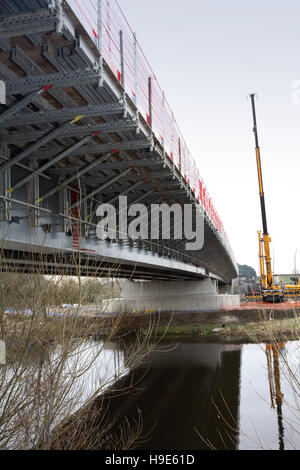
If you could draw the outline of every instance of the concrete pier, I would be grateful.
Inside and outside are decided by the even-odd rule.
[[[236,308],[240,306],[240,299],[239,295],[224,294],[218,294],[217,291],[216,281],[209,279],[205,279],[197,281],[155,281],[147,282],[121,281],[122,296],[116,299],[105,301],[105,312],[110,313],[148,313],[152,312],[171,313],[214,311],[230,307]]]

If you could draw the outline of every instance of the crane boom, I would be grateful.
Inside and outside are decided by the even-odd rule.
[[[258,174],[259,189],[261,210],[263,230],[264,258],[265,264],[265,274],[263,275],[264,271],[263,269],[261,273],[262,281],[263,286],[267,289],[273,288],[273,278],[271,262],[270,249],[270,245],[271,239],[268,233],[265,203],[263,184],[261,163],[260,150],[258,139],[257,127],[255,105],[255,93],[250,95],[252,105],[253,123],[253,130],[255,138],[256,157]]]

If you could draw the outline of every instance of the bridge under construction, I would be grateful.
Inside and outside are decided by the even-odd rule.
[[[237,265],[225,230],[197,166],[179,129],[174,115],[150,65],[116,0],[0,0],[0,195],[1,269],[32,272],[77,274],[79,265],[81,274],[158,281],[173,280],[180,281],[208,279],[226,286],[237,276]],[[97,236],[97,207],[101,204],[117,205],[119,196],[126,196],[129,204],[142,203],[148,207],[158,203],[192,205],[194,214],[200,213],[204,224],[204,245],[200,250],[186,250],[185,240],[156,238],[136,239],[121,236],[121,228],[103,242]]]

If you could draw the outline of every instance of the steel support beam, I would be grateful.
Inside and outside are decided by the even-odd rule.
[[[20,118],[10,119],[6,122],[4,127],[24,126],[43,123],[65,121],[71,118],[75,115],[81,115],[85,117],[101,117],[111,115],[120,114],[124,112],[124,105],[119,103],[111,103],[109,104],[89,105],[85,106],[52,110],[32,113],[24,115]]]
[[[7,189],[11,186],[11,171],[12,170],[8,169],[4,171],[0,171],[0,193],[2,196],[6,196]],[[0,202],[0,221],[9,221],[11,218],[10,210],[11,206],[7,200],[1,199]],[[9,158],[9,150],[7,145],[0,145],[0,149],[1,157],[8,160]]]
[[[135,121],[129,122],[120,121],[95,124],[91,124],[79,126],[73,129],[67,130],[64,134],[64,138],[75,137],[80,137],[93,133],[91,132],[108,133],[113,133],[124,132],[138,129],[137,128],[137,124]],[[14,143],[24,143],[30,141],[34,141],[40,139],[45,133],[45,131],[41,130],[40,131],[26,132],[13,132],[0,136],[0,142],[9,144]],[[1,124],[1,119],[4,114],[9,112],[10,110],[0,115],[0,122]]]
[[[113,151],[116,152],[126,150],[132,150],[144,148],[149,148],[152,144],[147,140],[140,140],[136,141],[126,141],[107,143],[103,144],[101,143],[97,144],[93,144],[86,146],[81,147],[79,151],[76,150],[72,152],[74,155],[99,154]],[[54,152],[50,152],[47,150],[43,151],[43,150],[36,154],[32,154],[32,158],[45,159],[52,158]]]
[[[53,214],[53,211],[49,209],[37,206],[38,205],[31,204],[24,201],[14,199],[7,196],[4,196],[0,195],[0,199],[2,199],[8,201],[8,202],[17,204],[30,208],[43,211],[44,212],[51,214]]]
[[[38,175],[35,175],[35,171],[38,167],[38,164],[36,160],[30,161],[30,166],[32,169],[33,178],[30,179],[27,186],[27,202],[34,205],[35,201],[39,198],[39,179]],[[28,210],[28,223],[30,228],[37,227],[39,226],[39,221],[40,213],[39,209],[32,209],[32,208]],[[7,190],[7,194],[11,194],[11,189]]]
[[[153,172],[153,176],[151,178],[151,174],[143,174],[145,173],[136,174],[134,173],[130,178],[133,182],[137,182],[138,181],[143,180],[145,183],[154,179],[155,178],[160,178],[167,175],[162,175],[161,173],[157,172]],[[159,189],[161,187],[163,191],[167,192],[171,189],[175,190],[176,189],[178,188],[178,182],[172,180],[167,182],[165,181],[160,181],[156,183],[155,183]],[[99,184],[99,179],[103,179],[103,175],[96,175],[94,176],[87,176],[83,177],[83,179],[84,183],[89,185],[92,186]],[[118,170],[120,171],[125,167],[123,167]],[[129,168],[129,165],[127,165],[127,168]],[[163,188],[168,187],[165,189]]]
[[[6,91],[7,95],[10,95],[26,93],[36,90],[48,85],[52,85],[52,87],[67,87],[79,85],[83,85],[97,83],[99,79],[99,73],[93,69],[89,69],[85,70],[78,70],[52,73],[48,74],[34,75],[11,80],[6,80]]]
[[[98,172],[104,171],[103,172],[114,170],[119,170],[128,167],[128,165],[133,165],[139,169],[146,168],[150,168],[154,166],[160,167],[158,160],[148,159],[150,160],[126,160],[118,162],[110,162],[106,164],[102,164],[100,163],[95,167]],[[73,164],[60,169],[57,168],[50,171],[51,174],[70,174],[77,170],[77,166]],[[169,170],[163,169],[158,173],[166,175],[168,173],[172,178],[172,174]],[[152,173],[149,173],[149,176],[152,176]],[[0,144],[2,141],[0,138]],[[145,173],[146,177],[148,173]]]
[[[23,12],[5,17],[0,20],[0,38],[8,38],[12,37],[38,33],[46,33],[50,32],[55,31],[58,19],[55,14],[48,9],[42,9],[40,10]]]

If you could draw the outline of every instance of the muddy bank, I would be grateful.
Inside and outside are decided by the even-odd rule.
[[[300,310],[295,303],[286,303],[284,306],[280,305],[250,304],[248,303],[243,305],[238,309],[208,312],[173,314],[153,314],[127,315],[122,322],[121,330],[128,333],[141,329],[148,333],[150,328],[153,336],[157,339],[161,336],[165,338],[178,337],[199,337],[220,337],[223,341],[242,340],[270,340],[275,337],[280,338],[283,334],[285,338],[294,339],[300,338]]]
[[[109,336],[112,338],[134,334],[138,331],[142,331],[158,339],[159,335],[166,337],[197,337],[201,336],[210,337],[221,336],[223,340],[234,338],[245,340],[254,335],[260,338],[264,339],[268,336],[276,334],[283,334],[291,336],[298,335],[299,327],[300,309],[297,302],[287,302],[283,304],[275,304],[251,303],[241,303],[240,308],[194,313],[182,313],[178,314],[166,313],[156,313],[124,314],[120,316],[107,316],[88,307],[82,307],[77,319],[65,318],[40,318],[38,329],[43,331],[42,337],[44,341],[51,340],[51,335],[56,335],[63,325],[64,334],[80,337],[88,334],[95,337]],[[25,324],[31,325],[30,318],[19,315],[10,315],[6,319],[6,326],[8,330],[11,323],[13,333],[24,334]]]

